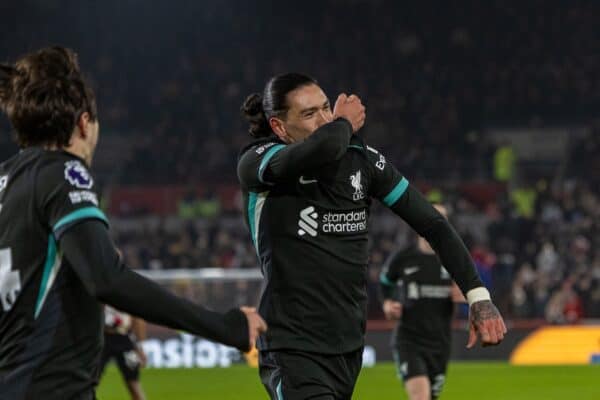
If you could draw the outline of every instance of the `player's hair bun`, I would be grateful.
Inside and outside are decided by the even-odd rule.
[[[262,102],[262,96],[258,93],[253,93],[246,98],[240,110],[242,115],[249,123],[249,132],[252,136],[257,138],[271,135],[272,131],[265,114]]]

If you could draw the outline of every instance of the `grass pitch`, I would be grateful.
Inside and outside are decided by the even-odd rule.
[[[441,400],[531,400],[536,399],[551,400],[600,400],[600,366],[542,366],[518,367],[503,363],[455,362],[450,365]],[[150,369],[142,371],[142,384],[149,400],[182,400],[195,399],[240,400],[269,399],[259,380],[257,370],[244,366],[235,366],[227,369]],[[364,400],[390,400],[406,399],[401,383],[397,380],[393,363],[382,363],[373,368],[363,368],[355,390],[353,399]],[[111,366],[107,371],[99,387],[97,394],[99,400],[121,400],[129,398],[117,369]]]

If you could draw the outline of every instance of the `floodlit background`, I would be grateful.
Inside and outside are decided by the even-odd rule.
[[[29,51],[54,43],[74,48],[97,93],[102,133],[93,172],[100,185],[115,239],[128,264],[186,296],[217,309],[257,302],[261,283],[255,255],[241,215],[241,199],[235,174],[238,150],[251,139],[238,111],[245,96],[261,90],[267,79],[278,72],[298,71],[313,75],[333,100],[340,91],[357,93],[367,106],[367,122],[361,135],[427,195],[451,205],[453,222],[468,246],[480,273],[512,330],[504,343],[496,348],[465,351],[465,308],[458,308],[453,347],[454,360],[487,360],[487,364],[452,363],[444,398],[468,399],[482,392],[468,382],[496,375],[500,398],[562,398],[565,393],[576,399],[600,398],[597,367],[544,367],[522,370],[512,364],[591,364],[600,362],[600,152],[600,1],[369,1],[365,0],[241,1],[169,1],[113,0],[84,2],[61,0],[0,1],[0,59],[8,62]],[[146,348],[152,367],[189,369],[178,371],[148,370],[142,379],[150,398],[165,398],[161,390],[182,398],[246,398],[235,387],[236,379],[265,399],[256,371],[242,365],[247,361],[229,349],[151,326]],[[414,239],[407,226],[376,204],[370,222],[369,317],[365,363],[376,367],[362,371],[355,398],[402,398],[401,387],[394,375],[388,343],[391,325],[383,319],[378,291],[379,270],[390,252],[408,245]],[[0,161],[17,152],[4,116],[0,120]],[[102,399],[119,398],[120,381],[112,369],[100,389]],[[205,387],[220,380],[228,383],[212,394]],[[175,358],[169,356],[167,346],[177,349]],[[196,369],[217,366],[217,370]]]

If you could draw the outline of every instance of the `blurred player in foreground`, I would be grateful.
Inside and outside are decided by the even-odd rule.
[[[368,216],[372,199],[378,199],[406,222],[430,243],[469,300],[472,335],[478,332],[484,344],[498,344],[506,331],[502,319],[480,279],[464,244],[445,218],[395,169],[379,151],[367,145],[356,133],[365,123],[365,109],[358,97],[340,94],[332,110],[329,100],[315,80],[302,74],[289,73],[270,78],[262,93],[249,96],[241,109],[250,125],[250,133],[256,139],[241,151],[237,172],[244,195],[246,220],[258,255],[265,280],[259,311],[269,325],[269,332],[259,338],[261,380],[272,399],[350,399],[361,367],[366,323],[366,270],[368,263]]]
[[[48,400],[93,399],[102,347],[104,303],[152,322],[206,337],[247,351],[259,332],[266,330],[265,324],[252,308],[234,309],[225,314],[213,312],[173,294],[124,266],[109,235],[107,219],[99,208],[93,178],[89,172],[98,138],[99,126],[94,94],[82,76],[74,52],[60,47],[50,47],[28,54],[13,64],[0,64],[0,109],[8,115],[21,151],[0,166],[0,400],[44,399]]]
[[[145,331],[145,322],[139,318],[131,317],[129,314],[121,312],[109,306],[105,306],[105,316],[104,345],[101,358],[100,367],[100,375],[101,377],[107,364],[112,359],[114,359],[125,382],[132,400],[144,400],[145,396],[142,389],[140,381],[140,371],[146,364],[146,356],[138,341],[142,341],[146,338]]]
[[[381,275],[381,287],[384,299],[383,308],[386,318],[399,321],[392,336],[392,348],[399,376],[403,379],[406,392],[410,400],[424,400],[435,399],[440,395],[445,381],[447,365],[450,357],[451,321],[454,310],[454,302],[465,302],[464,298],[429,244],[423,237],[419,237],[416,246],[403,250],[391,255],[383,267]],[[441,205],[434,205],[440,213],[447,218],[447,209]]]

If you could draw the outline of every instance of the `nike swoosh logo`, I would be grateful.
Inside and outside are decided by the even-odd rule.
[[[410,268],[405,268],[404,272],[406,276],[407,275],[410,275],[416,272],[421,268],[417,267],[412,267]]]
[[[315,179],[305,179],[302,175],[299,179],[300,184],[307,184],[316,183],[319,182]]]

